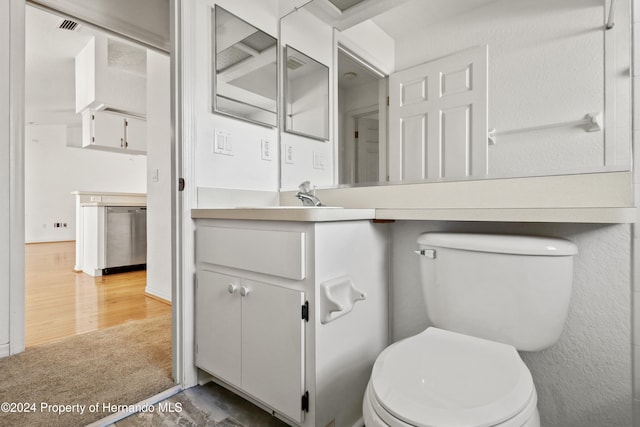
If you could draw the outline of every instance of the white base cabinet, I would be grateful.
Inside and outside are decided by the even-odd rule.
[[[271,407],[277,408],[290,418],[301,422],[300,398],[303,393],[304,329],[301,308],[304,304],[304,292],[238,278],[201,269],[197,274],[196,303],[197,343],[196,364],[208,372],[256,397]]]
[[[218,220],[196,220],[196,366],[216,381],[263,407],[292,426],[352,426],[361,420],[362,397],[376,356],[388,345],[388,271],[386,226],[368,221],[304,222]],[[358,289],[358,299],[341,305],[345,312],[328,313],[337,307],[326,302],[327,287],[342,286],[346,283]],[[336,298],[348,294],[336,288]]]

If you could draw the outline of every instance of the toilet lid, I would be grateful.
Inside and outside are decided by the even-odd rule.
[[[399,342],[387,348],[377,359],[373,369],[371,384],[376,399],[382,407],[395,417],[409,424],[424,427],[471,426],[492,426],[516,415],[526,407],[534,390],[533,382],[530,374],[514,347],[508,345],[429,327],[423,333]]]

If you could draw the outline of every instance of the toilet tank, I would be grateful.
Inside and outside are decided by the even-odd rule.
[[[538,351],[553,345],[559,338],[567,315],[570,300],[574,257],[577,252],[576,244],[562,239],[527,236],[459,233],[424,233],[418,237],[421,275],[428,317],[435,327],[513,345],[517,350]]]

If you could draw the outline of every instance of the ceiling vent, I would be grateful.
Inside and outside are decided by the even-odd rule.
[[[71,31],[77,31],[79,28],[79,23],[75,21],[67,19],[63,19],[59,22],[58,27],[59,29]]]
[[[287,60],[287,68],[291,70],[294,70],[303,66],[305,63],[299,59],[294,57],[289,57]]]

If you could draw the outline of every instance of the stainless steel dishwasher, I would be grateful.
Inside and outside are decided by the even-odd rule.
[[[119,206],[117,207],[106,207],[105,229],[106,243],[104,275],[128,271],[132,271],[146,268],[146,254],[147,250],[146,233],[146,207],[136,207]]]

